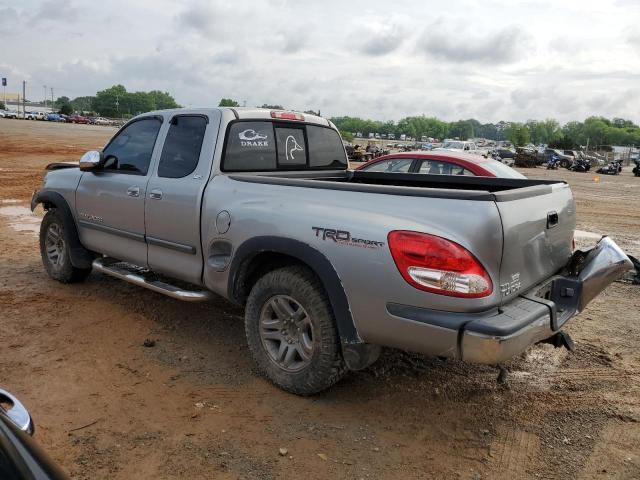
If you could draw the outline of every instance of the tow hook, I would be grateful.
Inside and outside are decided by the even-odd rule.
[[[556,348],[564,347],[568,350],[572,352],[575,350],[575,345],[569,334],[563,331],[556,332],[557,333],[539,343],[548,343],[552,345]]]

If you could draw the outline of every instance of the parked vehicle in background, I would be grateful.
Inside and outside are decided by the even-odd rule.
[[[90,123],[89,118],[85,117],[81,115],[72,115],[68,117],[67,116],[66,123],[84,124],[88,124]]]
[[[622,160],[618,159],[610,162],[605,166],[598,168],[595,173],[598,173],[608,175],[617,175],[622,172]]]
[[[451,140],[447,140],[443,142],[441,147],[434,149],[435,150],[446,150],[454,152],[459,152],[471,154],[476,155],[488,156],[488,150],[479,149],[474,142],[464,141]]]
[[[560,165],[560,157],[556,154],[554,153],[548,157],[546,164],[546,168],[547,170],[554,169],[558,169]]]
[[[580,157],[582,156],[576,156],[568,170],[579,172],[587,172],[590,170],[591,166],[590,162],[585,158]]]
[[[543,340],[570,348],[572,344],[561,328],[600,292],[633,266],[628,258],[608,236],[589,252],[572,252],[576,207],[569,185],[561,181],[465,176],[465,167],[451,164],[455,154],[442,151],[425,159],[408,152],[406,160],[431,160],[426,171],[438,169],[438,176],[349,170],[343,143],[335,126],[325,118],[301,113],[258,109],[209,108],[154,111],[135,117],[116,133],[103,150],[85,153],[79,165],[51,164],[41,188],[32,198],[32,209],[42,202],[46,211],[40,230],[40,250],[44,268],[50,277],[64,284],[85,279],[93,269],[179,300],[209,301],[215,293],[245,307],[245,331],[249,349],[259,370],[273,383],[292,393],[310,395],[332,386],[349,369],[364,369],[378,358],[382,345],[495,366]]]
[[[548,148],[544,150],[544,161],[549,165],[549,160],[552,156],[556,156],[559,164],[559,166],[563,167],[568,169],[571,165],[573,161],[573,157],[565,154],[560,150]]]
[[[26,119],[29,120],[44,120],[45,116],[46,115],[42,112],[27,112]]]
[[[511,159],[515,158],[515,151],[505,148],[498,148],[493,151],[496,153],[499,158],[504,159]]]
[[[12,119],[17,119],[18,117],[18,112],[6,110],[2,110],[0,114],[3,118]]]
[[[111,125],[111,121],[103,117],[94,117],[90,119],[90,123],[92,124],[99,125]]]
[[[49,121],[58,122],[65,122],[65,120],[60,114],[56,113],[50,113],[46,115],[45,120]]]
[[[5,390],[0,389],[0,479],[7,480],[60,480],[68,478],[38,446],[32,438],[34,427],[30,414],[18,399]]]
[[[640,177],[640,159],[634,159],[635,166],[632,171],[635,177]]]
[[[416,151],[412,152],[389,154],[370,161],[358,167],[358,171],[424,174],[437,175],[458,175],[526,179],[524,175],[496,160],[485,158],[481,156],[455,152],[437,151],[428,152]]]

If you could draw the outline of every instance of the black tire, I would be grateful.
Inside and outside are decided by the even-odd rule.
[[[318,278],[307,268],[300,266],[291,266],[272,271],[266,274],[255,283],[247,300],[245,314],[245,330],[249,348],[260,372],[273,383],[284,390],[299,395],[312,395],[330,387],[342,378],[346,370],[342,355],[339,336],[329,300]],[[261,333],[261,321],[273,298],[288,297],[305,310],[306,316],[313,328],[312,351],[306,364],[297,371],[288,371],[282,366],[278,365],[269,352]]]
[[[56,209],[50,209],[45,215],[41,224],[40,231],[40,249],[42,261],[47,274],[53,279],[63,283],[74,283],[83,281],[91,272],[91,268],[78,268],[74,267],[71,261],[68,244],[62,216]],[[55,248],[51,243],[56,243]]]

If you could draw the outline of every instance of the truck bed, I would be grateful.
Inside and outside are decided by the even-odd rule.
[[[547,194],[552,192],[555,185],[566,185],[565,181],[462,176],[369,172],[359,171],[307,172],[290,172],[231,174],[230,178],[238,181],[300,187],[385,194],[391,195],[450,198],[484,201],[507,201]]]

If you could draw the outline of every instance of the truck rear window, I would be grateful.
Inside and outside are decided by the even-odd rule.
[[[321,169],[347,169],[347,160],[341,138],[336,131],[330,128],[304,124],[263,121],[240,121],[231,124],[227,138],[222,171],[259,171]]]

